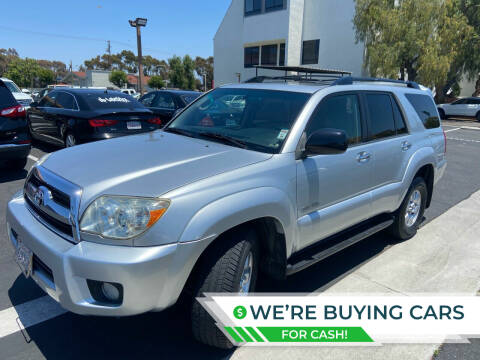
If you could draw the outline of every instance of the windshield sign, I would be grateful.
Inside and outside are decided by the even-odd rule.
[[[120,92],[108,93],[97,92],[95,93],[89,93],[82,96],[88,104],[91,109],[116,109],[121,108],[130,109],[139,108],[144,109],[143,105],[129,95]]]
[[[251,150],[269,153],[278,153],[297,117],[309,98],[311,94],[282,91],[251,89],[239,89],[219,88],[209,93],[193,104],[175,118],[165,130],[179,134],[218,142]]]

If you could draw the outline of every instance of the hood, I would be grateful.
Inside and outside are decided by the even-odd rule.
[[[22,92],[13,92],[12,94],[17,101],[20,100],[32,100],[32,97],[29,95]]]
[[[82,208],[90,201],[102,194],[142,196],[160,196],[174,189],[205,178],[269,159],[272,155],[242,149],[208,141],[200,140],[161,131],[147,133],[100,141],[65,149],[52,153],[42,165],[53,172],[83,188]]]

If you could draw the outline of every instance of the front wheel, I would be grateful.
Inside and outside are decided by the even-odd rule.
[[[428,192],[426,183],[423,178],[417,176],[413,181],[400,207],[395,214],[395,220],[390,229],[393,236],[399,240],[407,240],[413,237],[416,233],[419,226],[423,220],[423,216],[425,211]]]
[[[440,108],[438,110],[441,120],[446,120],[447,118],[447,117],[444,110]]]
[[[259,267],[259,248],[256,233],[252,228],[244,228],[221,237],[203,259],[199,271],[199,276],[194,287],[194,297],[200,297],[207,293],[218,293],[223,292],[230,293],[247,294],[254,291]],[[233,345],[216,325],[214,320],[198,301],[194,298],[191,310],[192,330],[195,339],[205,344],[224,349],[231,349]]]

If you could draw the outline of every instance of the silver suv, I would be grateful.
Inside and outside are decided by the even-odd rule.
[[[42,159],[32,168],[21,191],[8,203],[7,220],[8,235],[16,251],[16,259],[25,273],[66,309],[79,314],[122,316],[162,310],[176,303],[182,294],[190,299],[193,335],[202,342],[224,348],[233,346],[194,298],[206,292],[253,293],[259,275],[280,279],[299,271],[381,230],[388,229],[395,238],[405,240],[414,236],[431,201],[433,189],[446,168],[446,145],[437,110],[430,93],[413,83],[361,81],[347,76],[328,86],[293,83],[248,83],[220,87],[197,99],[163,129],[155,132],[98,142],[57,151]]]

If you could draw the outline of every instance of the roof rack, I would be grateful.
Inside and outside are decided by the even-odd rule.
[[[351,76],[351,72],[338,70],[324,69],[296,66],[276,66],[259,65],[255,66],[256,72],[256,76],[244,82],[247,83],[260,83],[268,81],[282,81],[286,82],[291,81],[313,83],[325,85],[329,85],[333,82],[341,78],[345,75]],[[259,76],[259,69],[263,69],[279,71],[283,71],[286,73],[282,76]],[[289,75],[288,72],[296,72],[298,75]]]
[[[381,78],[361,77],[353,77],[349,76],[347,77],[343,77],[336,80],[330,85],[351,85],[357,82],[374,82],[394,84],[401,85],[416,89],[421,89],[418,83],[411,81],[396,80],[390,79]]]

